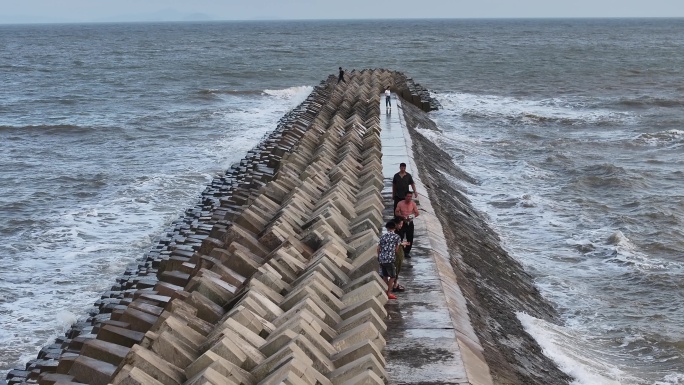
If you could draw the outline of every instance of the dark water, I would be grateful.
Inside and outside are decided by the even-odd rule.
[[[264,22],[0,26],[0,261],[0,371],[28,360],[86,310],[130,262],[142,256],[157,235],[191,203],[212,175],[228,167],[276,126],[277,120],[341,65],[347,69],[385,67],[405,72],[435,92],[445,108],[433,115],[444,132],[425,133],[447,150],[481,184],[462,186],[505,240],[506,248],[532,272],[545,295],[557,304],[566,324],[557,326],[519,315],[546,352],[582,384],[684,384],[684,312],[682,302],[684,267],[684,84],[684,19],[615,20],[493,20]]]

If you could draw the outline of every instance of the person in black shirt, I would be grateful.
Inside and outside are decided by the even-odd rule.
[[[340,68],[339,66],[339,75],[337,84],[338,83],[339,85],[340,81],[346,83],[346,80],[344,78],[344,71],[341,66]]]
[[[400,167],[400,171],[394,175],[392,186],[392,193],[394,201],[394,210],[396,210],[397,204],[405,198],[406,195],[409,191],[409,185],[412,189],[414,197],[418,196],[414,182],[412,178],[411,174],[406,172],[406,164],[401,162]]]

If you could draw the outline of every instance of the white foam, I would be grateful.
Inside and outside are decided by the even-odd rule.
[[[524,124],[535,124],[549,120],[565,122],[571,125],[591,123],[593,124],[606,122],[621,123],[633,122],[636,118],[631,114],[626,112],[595,108],[590,110],[585,107],[592,101],[580,98],[568,99],[555,98],[538,100],[533,100],[493,95],[480,95],[465,93],[445,93],[438,96],[445,110],[450,110],[462,116],[467,115],[485,118],[489,120],[512,119]]]
[[[630,377],[616,367],[609,364],[602,358],[603,353],[594,349],[590,346],[580,346],[577,342],[579,336],[574,331],[531,316],[525,313],[519,312],[517,316],[526,331],[535,338],[547,356],[557,363],[560,369],[574,378],[573,385],[622,385],[635,383],[636,379]]]
[[[637,357],[629,351],[620,351],[609,339],[595,338],[612,329],[615,336],[625,332],[621,310],[615,308],[616,300],[614,293],[596,292],[597,286],[616,291],[621,286],[611,278],[622,275],[641,276],[638,271],[664,267],[674,274],[682,270],[672,262],[661,266],[662,261],[648,256],[612,223],[602,220],[600,212],[586,211],[585,201],[595,199],[567,191],[568,181],[574,174],[567,172],[582,154],[566,153],[561,167],[555,162],[545,163],[544,159],[558,152],[551,148],[545,153],[536,147],[543,140],[552,143],[560,137],[567,137],[569,130],[544,136],[546,127],[526,131],[532,139],[521,137],[518,128],[526,124],[523,118],[498,128],[497,120],[514,118],[529,111],[551,118],[569,118],[573,123],[612,121],[628,124],[633,117],[605,110],[582,111],[571,106],[495,97],[479,97],[467,94],[440,96],[444,109],[436,113],[435,119],[442,132],[418,130],[423,135],[453,156],[458,166],[470,175],[478,179],[478,184],[468,184],[462,180],[453,180],[458,185],[465,184],[468,196],[474,207],[487,215],[490,224],[501,237],[503,247],[535,275],[535,282],[545,297],[558,305],[565,328],[546,325],[540,320],[528,321],[528,327],[536,331],[531,333],[564,370],[579,379],[575,384],[643,384],[644,378],[632,369],[632,364],[641,365],[649,357]],[[619,138],[631,138],[629,129],[614,135]],[[611,258],[626,260],[630,263],[611,263]],[[482,123],[470,119],[473,115],[484,118]],[[640,323],[635,330],[650,330]],[[615,357],[610,353],[619,352],[623,356]],[[528,150],[538,152],[537,156],[530,155]],[[614,138],[599,138],[610,142]]]
[[[684,143],[684,130],[670,129],[672,130],[668,130],[652,133],[643,133],[634,138],[634,142],[638,144],[642,144],[650,146],[668,145],[679,146]]]
[[[268,89],[264,90],[265,94],[283,99],[290,100],[299,100],[295,104],[301,103],[312,91],[314,87],[308,86],[299,86],[283,89],[278,89],[274,90]],[[302,95],[305,98],[301,98]]]
[[[673,373],[666,375],[661,381],[657,381],[653,384],[655,385],[680,385],[684,384],[684,373]]]
[[[63,328],[66,329],[70,327],[72,325],[78,320],[78,316],[72,312],[64,310],[57,313],[57,319],[59,323],[61,323]]]
[[[217,141],[211,148],[207,149],[207,154],[213,157],[226,155],[227,151],[233,154],[238,154],[239,157],[226,158],[221,164],[226,169],[234,162],[238,160],[267,134],[274,130],[278,121],[285,114],[304,101],[314,88],[307,85],[276,90],[263,90],[270,97],[243,103],[238,109],[233,108],[222,111],[222,119],[228,122],[239,122],[240,129],[239,133],[229,132]]]

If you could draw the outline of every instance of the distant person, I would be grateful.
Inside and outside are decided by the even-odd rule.
[[[344,78],[344,71],[341,66],[340,68],[339,66],[339,74],[337,83],[338,85],[341,81],[342,82],[346,83],[346,80]]]
[[[388,85],[384,91],[386,99],[386,108],[389,110],[391,110],[391,93],[390,88]]]
[[[392,185],[392,194],[394,201],[394,208],[396,211],[397,204],[404,199],[406,194],[411,186],[416,198],[417,196],[415,184],[412,178],[411,174],[406,172],[406,163],[400,163],[400,171],[394,175]]]
[[[397,204],[395,211],[395,216],[400,216],[405,218],[403,231],[406,237],[407,244],[404,248],[404,257],[410,260],[411,256],[410,252],[414,243],[414,226],[413,219],[419,216],[419,214],[416,203],[412,201],[413,193],[409,191],[406,194],[404,199]]]
[[[385,225],[387,232],[380,237],[376,251],[380,268],[380,273],[387,286],[387,291],[386,293],[389,299],[396,299],[397,297],[391,293],[396,279],[396,253],[401,246],[400,244],[401,240],[399,235],[395,233],[396,225],[394,221],[390,221]]]

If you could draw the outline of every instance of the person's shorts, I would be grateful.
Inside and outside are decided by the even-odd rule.
[[[392,263],[384,263],[380,264],[380,273],[382,277],[396,278],[396,266],[394,262],[390,262]]]
[[[395,265],[396,267],[396,274],[395,278],[399,276],[397,275],[400,274],[402,265],[404,260],[404,250],[403,246],[400,246],[398,251],[396,253]]]

